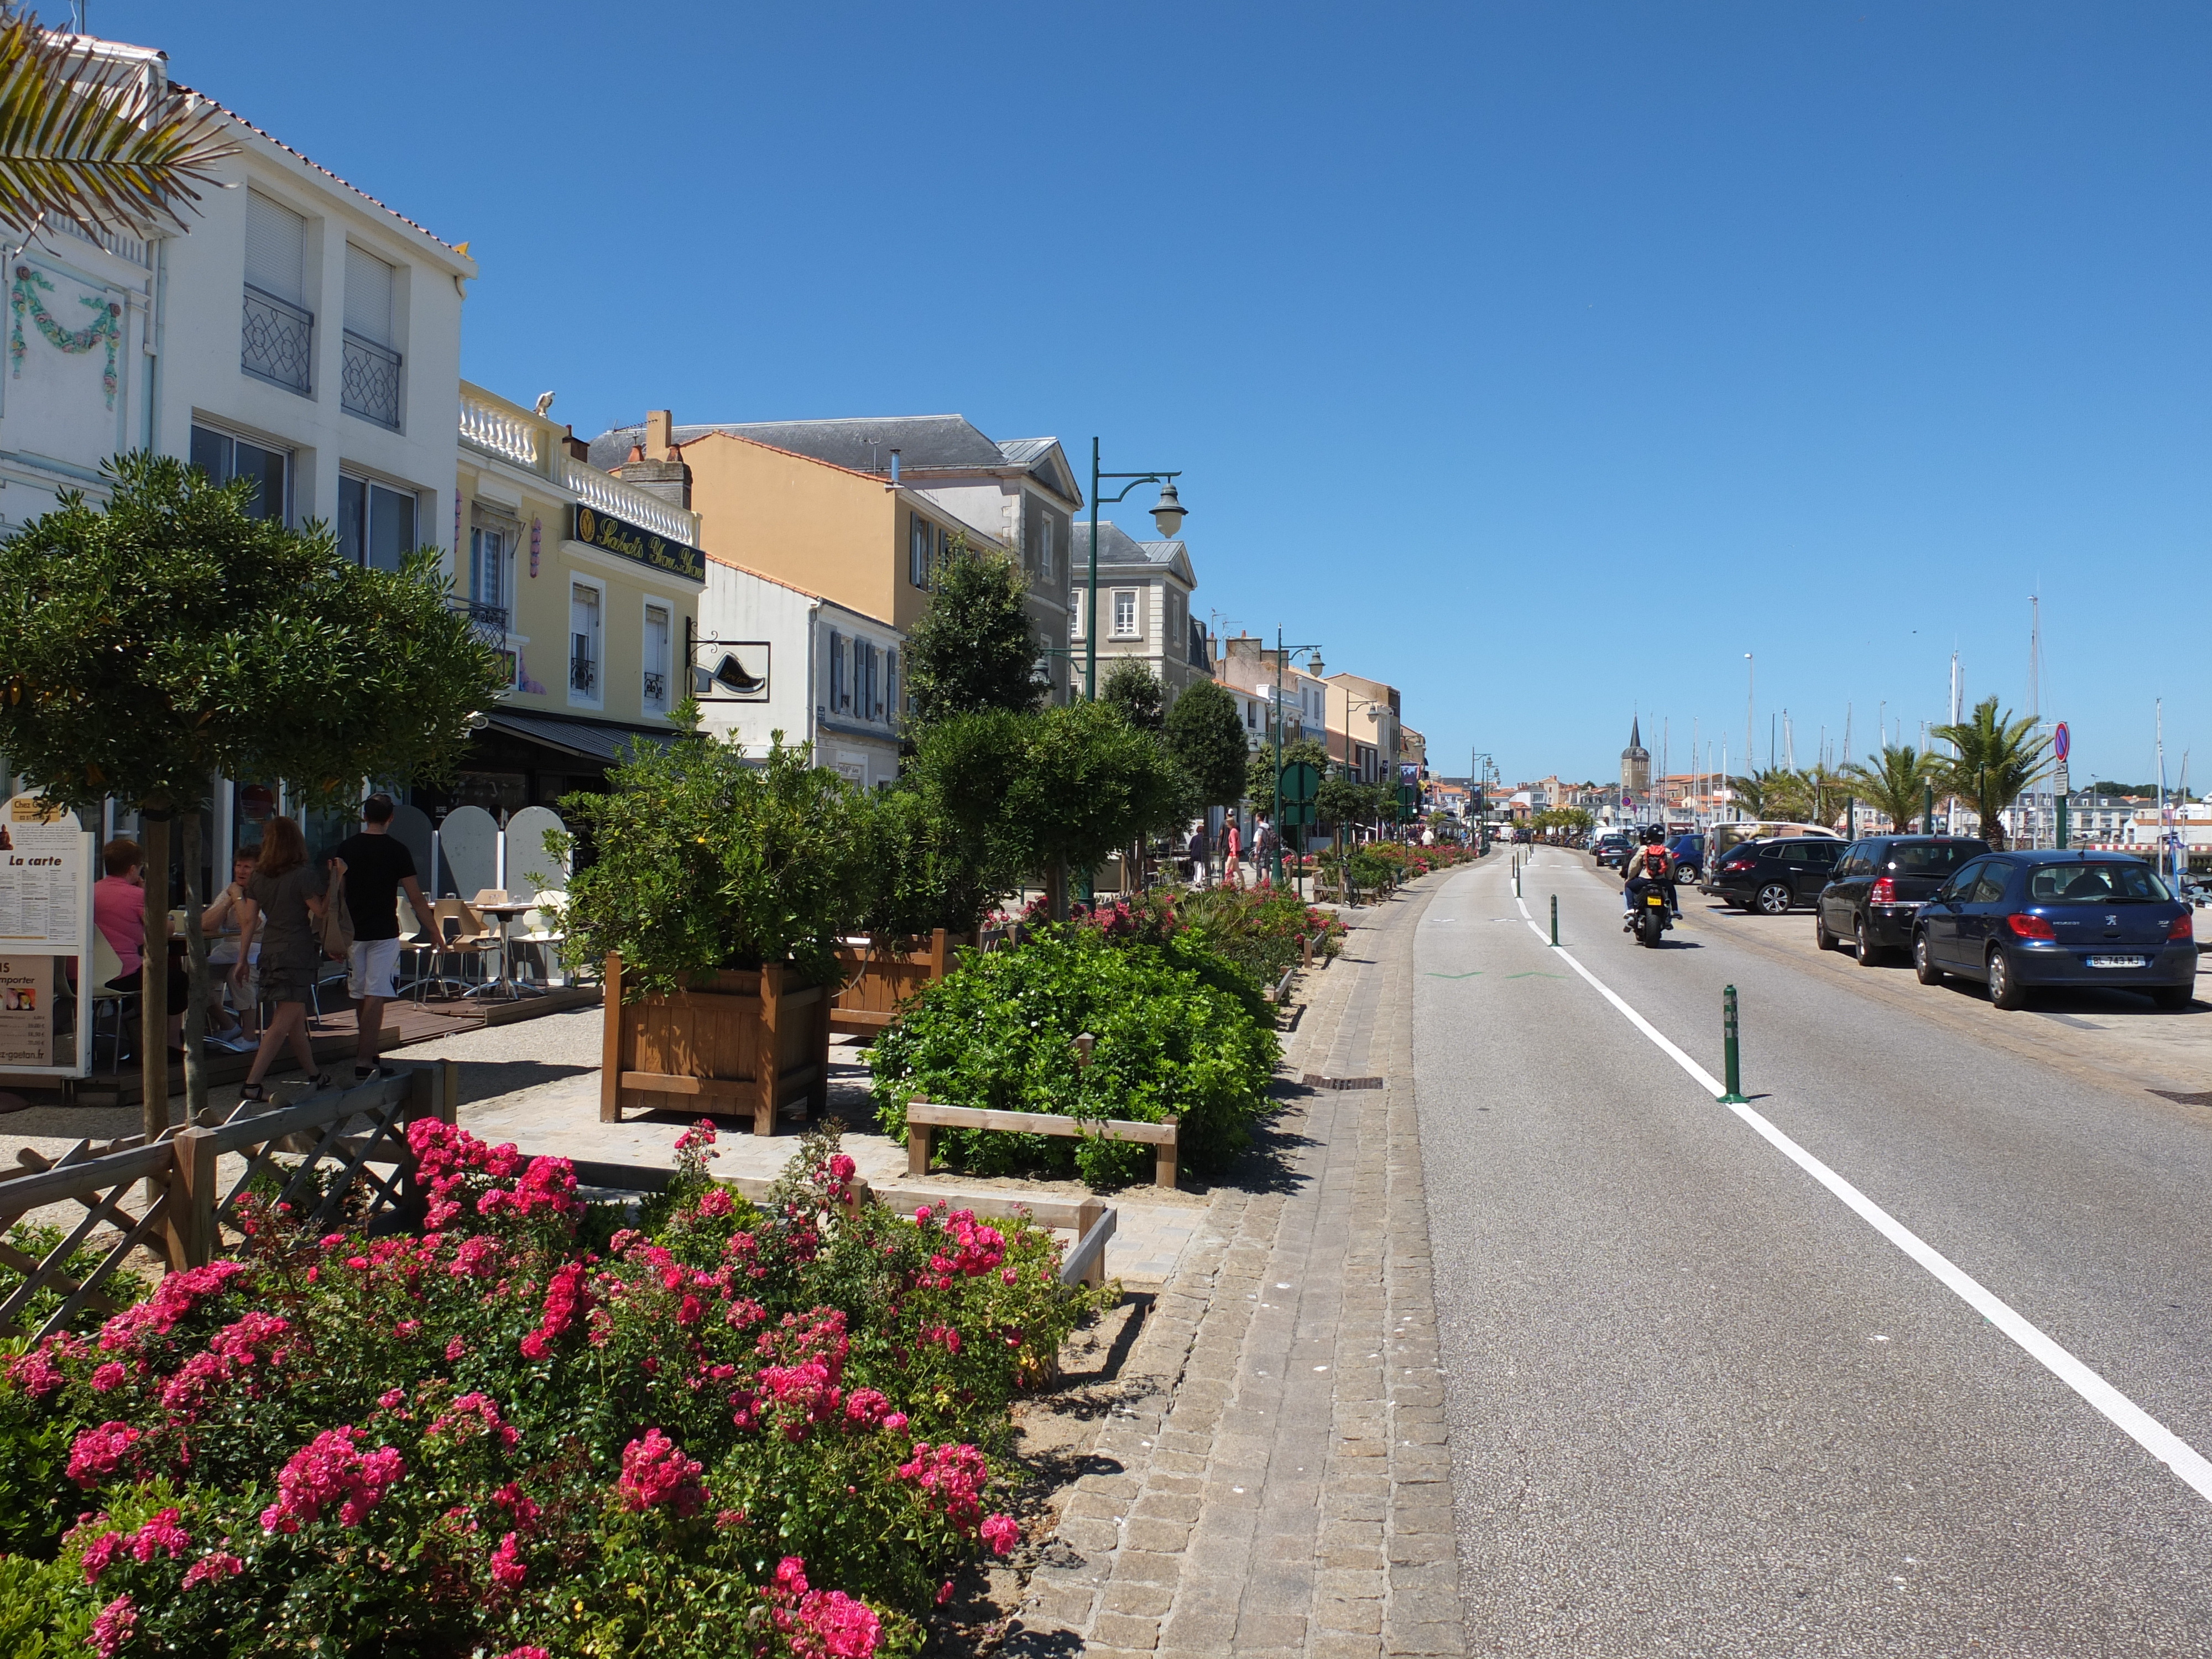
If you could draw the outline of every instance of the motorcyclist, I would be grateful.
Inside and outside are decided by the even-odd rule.
[[[1647,891],[1655,885],[1661,889],[1674,918],[1680,920],[1679,896],[1673,876],[1674,862],[1665,847],[1663,827],[1651,824],[1641,831],[1642,846],[1634,852],[1624,867],[1625,922],[1631,926]]]

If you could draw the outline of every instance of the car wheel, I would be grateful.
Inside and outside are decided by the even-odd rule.
[[[1784,915],[1792,908],[1792,890],[1786,883],[1769,883],[1760,887],[1755,894],[1753,902],[1759,913],[1771,917]]]
[[[1827,928],[1824,914],[1815,903],[1815,938],[1817,949],[1822,951],[1833,951],[1839,948],[1839,939]]]
[[[2027,1001],[2027,989],[2020,984],[2005,952],[2001,949],[1992,949],[1988,960],[1988,983],[1990,1003],[1997,1009],[2014,1012],[2024,1007]]]
[[[1917,978],[1922,985],[1933,986],[1942,984],[1946,975],[1936,964],[1932,956],[1929,940],[1924,930],[1916,933],[1913,943],[1912,953]]]
[[[2156,987],[2150,994],[2154,1005],[2162,1010],[2180,1011],[2188,1008],[2194,1000],[2193,986]]]
[[[1877,964],[1882,954],[1873,943],[1866,919],[1862,916],[1855,921],[1855,942],[1857,963],[1863,967],[1870,967]]]

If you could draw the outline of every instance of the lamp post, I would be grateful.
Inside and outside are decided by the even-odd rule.
[[[1281,884],[1284,831],[1286,826],[1284,822],[1282,787],[1284,708],[1284,676],[1287,653],[1284,647],[1282,629],[1278,628],[1276,692],[1273,713],[1274,827],[1276,838],[1270,878],[1277,888]],[[1300,653],[1309,653],[1313,673],[1318,678],[1320,671],[1319,647],[1296,647]]]
[[[1131,473],[1106,473],[1100,471],[1100,440],[1093,436],[1088,575],[1084,621],[1085,701],[1095,700],[1099,517],[1102,506],[1121,501],[1141,483],[1158,482],[1162,486],[1159,501],[1152,511],[1163,538],[1174,539],[1188,511],[1181,507],[1173,480],[1181,475],[1176,470]],[[1115,496],[1102,498],[1099,493],[1101,479],[1129,480]]]

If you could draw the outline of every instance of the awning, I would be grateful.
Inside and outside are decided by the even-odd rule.
[[[556,714],[495,710],[488,714],[489,728],[601,764],[617,763],[634,739],[643,738],[665,749],[680,734],[673,726],[649,727],[586,720]]]

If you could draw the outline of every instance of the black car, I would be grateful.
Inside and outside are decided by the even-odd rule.
[[[1814,904],[1830,879],[1844,843],[1822,836],[1793,836],[1749,841],[1729,848],[1699,890],[1712,893],[1730,903],[1767,915],[1781,915],[1791,909]]]
[[[2197,959],[2191,908],[2175,897],[2150,865],[2126,854],[2041,851],[1991,854],[1967,863],[1921,908],[1913,939],[1914,963],[1922,983],[1938,984],[1948,974],[1985,981],[1996,1007],[2019,1009],[2033,988],[2098,986],[2142,991],[2164,1009],[2183,1009],[2192,999]]]
[[[1962,865],[1990,850],[1979,839],[1939,836],[1891,836],[1863,839],[1845,848],[1816,904],[1816,940],[1821,950],[1835,950],[1844,938],[1854,939],[1860,965],[1873,966],[1893,951],[1909,951],[1918,910]]]
[[[1600,835],[1591,846],[1595,859],[1599,868],[1624,866],[1632,854],[1634,844],[1626,832],[1608,831]]]

